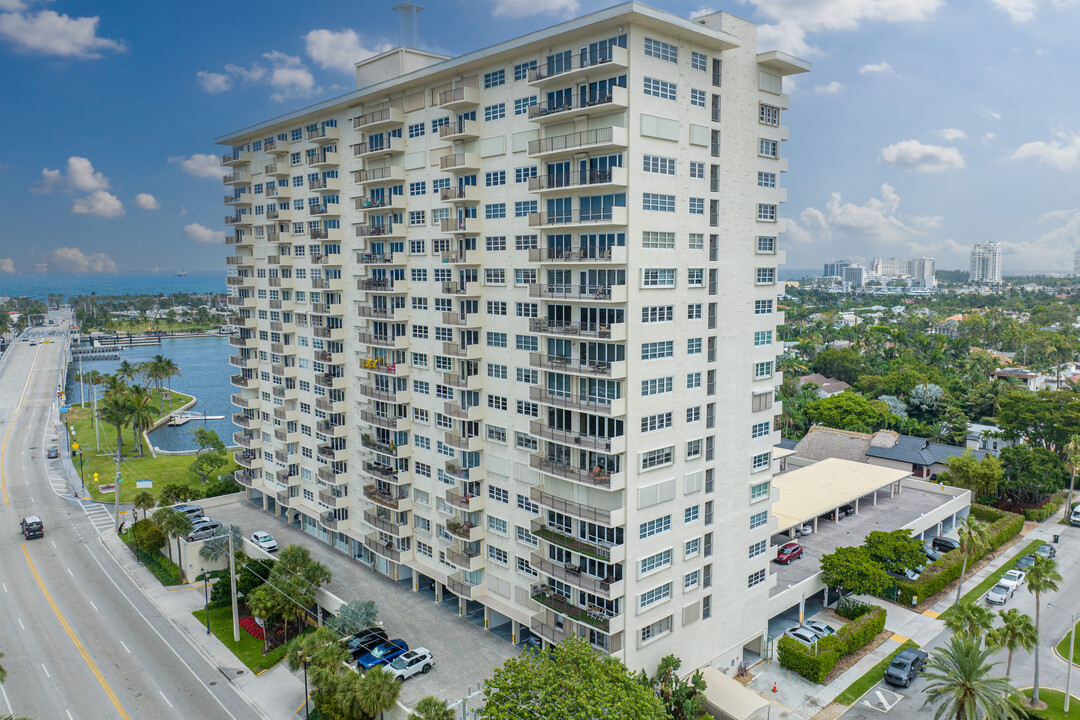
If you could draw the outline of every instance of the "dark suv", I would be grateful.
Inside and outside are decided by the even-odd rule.
[[[23,518],[20,525],[22,533],[26,539],[43,538],[44,534],[44,526],[41,518],[35,515],[31,515]]]
[[[935,550],[941,553],[947,553],[959,548],[959,542],[953,539],[941,536],[937,536],[931,540],[931,547]]]
[[[891,684],[909,687],[913,679],[924,669],[928,656],[926,652],[914,649],[905,649],[896,656],[884,672],[884,680]]]
[[[388,640],[388,636],[385,630],[379,627],[373,627],[361,631],[342,640],[342,642],[346,649],[349,653],[351,662],[355,662],[360,657],[368,653],[378,645]]]

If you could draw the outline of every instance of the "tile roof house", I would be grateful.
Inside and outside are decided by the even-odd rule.
[[[873,445],[866,451],[867,461],[872,464],[896,468],[909,468],[913,476],[920,478],[934,478],[938,474],[948,469],[947,461],[951,458],[960,456],[967,452],[971,452],[980,460],[989,453],[984,450],[973,450],[969,448],[933,443],[924,438],[897,435],[894,444],[887,446]]]
[[[830,458],[837,458],[909,471],[913,476],[920,478],[931,478],[948,469],[947,463],[949,458],[961,455],[970,449],[978,460],[988,455],[988,451],[933,443],[924,438],[901,435],[891,430],[880,430],[871,435],[814,425],[796,445],[792,465],[802,465]]]
[[[818,373],[815,373],[798,378],[798,385],[800,387],[807,383],[813,383],[819,386],[816,394],[821,398],[827,397],[845,391],[851,387],[848,383],[834,378],[828,378]]]

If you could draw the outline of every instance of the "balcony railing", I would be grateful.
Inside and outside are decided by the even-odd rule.
[[[544,506],[565,514],[571,515],[578,518],[608,526],[612,525],[612,512],[610,511],[570,501],[565,499],[545,492],[539,487],[530,487],[530,499]]]
[[[612,597],[612,587],[622,587],[617,583],[621,582],[613,575],[609,575],[604,578],[600,578],[589,574],[571,563],[558,563],[550,559],[540,552],[532,552],[530,559],[530,565],[542,573],[597,595],[607,598]]]
[[[530,458],[530,466],[547,474],[600,488],[611,489],[611,472],[597,468],[587,470],[573,466],[569,462],[551,457],[544,457],[533,454]]]
[[[532,594],[532,600],[576,621],[587,623],[605,632],[609,631],[610,624],[608,618],[596,611],[574,605],[562,595],[556,592],[551,588],[542,585],[537,587]]]
[[[628,64],[628,52],[626,48],[615,46],[605,48],[601,50],[583,50],[564,60],[541,63],[534,69],[529,71],[528,82],[534,83],[554,78],[574,72],[611,64],[625,68]]]
[[[404,530],[408,529],[407,523],[394,521],[385,515],[381,515],[375,512],[367,511],[363,514],[364,521],[376,528],[395,536],[401,536]]]
[[[624,413],[625,400],[621,398],[604,398],[576,393],[556,394],[543,387],[530,386],[530,399],[544,404],[606,415],[620,415]]]
[[[379,541],[376,535],[372,534],[364,537],[363,545],[376,554],[377,554],[396,562],[400,561],[401,552],[395,548],[394,543],[390,541],[384,543]]]
[[[528,151],[530,155],[543,154],[593,146],[615,144],[625,144],[625,128],[618,128],[622,131],[617,135],[611,126],[529,141]]]
[[[611,337],[611,330],[609,326],[600,323],[565,321],[544,318],[531,318],[529,324],[530,332],[600,338],[605,339]]]
[[[378,504],[394,509],[398,509],[401,501],[409,498],[407,490],[404,495],[396,495],[379,489],[374,485],[368,485],[363,488],[363,493],[366,498]]]
[[[574,111],[579,112],[598,109],[608,112],[614,112],[620,107],[626,107],[628,100],[627,89],[619,86],[612,86],[604,93],[574,93],[559,100],[547,101],[529,107],[529,120],[537,119],[561,113]]]
[[[530,434],[538,437],[565,445],[585,449],[609,452],[612,448],[612,439],[610,438],[588,436],[578,432],[549,427],[544,421],[535,420],[530,422]]]
[[[626,175],[622,168],[609,168],[581,171],[543,174],[529,179],[529,190],[534,192],[539,191],[610,184],[615,183],[626,184]]]
[[[619,225],[626,224],[626,215],[625,208],[616,207],[590,209],[577,209],[555,212],[529,213],[529,227],[553,227],[577,224],[612,224]],[[583,248],[547,248],[539,249],[555,255],[546,257],[541,256],[536,259],[563,259],[579,261],[598,260],[610,260],[612,256],[611,248],[599,247],[587,247]],[[530,250],[530,257],[536,251]]]
[[[530,353],[530,366],[542,369],[564,372],[571,372],[579,374],[586,374],[610,377],[612,373],[612,363],[601,361],[580,361],[570,356],[552,355],[546,355],[542,353]]]
[[[622,546],[584,540],[548,526],[544,520],[539,518],[533,520],[531,524],[531,533],[545,541],[575,552],[606,562],[611,562],[616,556],[617,552]]]
[[[404,120],[404,113],[401,108],[389,107],[383,107],[353,118],[353,128],[357,130],[370,130],[377,126],[392,124],[401,124]]]

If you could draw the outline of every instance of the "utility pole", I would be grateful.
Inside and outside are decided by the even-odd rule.
[[[228,536],[229,570],[234,638],[234,642],[239,643],[240,639],[238,620],[238,606],[235,567],[234,527],[230,526]]]
[[[114,505],[115,527],[116,532],[118,533],[120,524],[119,505],[120,484],[121,480],[120,471],[120,463],[121,451],[119,445],[115,454],[116,464],[114,494]]]

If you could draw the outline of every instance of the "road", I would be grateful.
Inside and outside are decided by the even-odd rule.
[[[250,720],[262,717],[133,584],[98,540],[98,531],[111,532],[100,506],[74,498],[59,459],[47,460],[46,451],[58,444],[55,403],[66,329],[63,324],[29,332],[36,345],[18,340],[8,351],[0,369],[0,523],[7,541],[0,543],[0,650],[8,677],[0,689],[0,716],[11,712],[37,719],[104,720],[185,716]],[[19,530],[20,518],[35,513],[43,519],[46,531],[44,539],[25,540]]]
[[[1061,542],[1056,546],[1058,569],[1063,578],[1059,591],[1042,597],[1040,616],[1041,638],[1038,649],[1040,665],[1040,686],[1065,690],[1067,663],[1056,657],[1052,649],[1069,630],[1070,621],[1067,615],[1047,606],[1048,601],[1071,613],[1080,614],[1080,529],[1056,525],[1053,531],[1061,534]],[[916,720],[927,717],[932,710],[923,706],[927,681],[919,677],[907,690],[880,683],[841,716],[846,720],[882,720],[882,715],[887,713],[887,720]],[[1034,678],[1034,654],[1018,651],[1014,654],[1010,674],[1013,685],[1019,688],[1031,688]],[[1035,597],[1023,589],[1019,589],[1005,607],[1017,609],[1034,618]],[[933,654],[933,648],[947,644],[951,633],[944,631],[923,649]],[[992,660],[1002,662],[996,669],[998,675],[1004,675],[1008,653],[1003,652],[993,656]],[[1080,688],[1080,670],[1074,669],[1071,691],[1076,697]],[[1028,541],[1023,539],[1015,547],[1015,552],[1024,547]],[[990,606],[996,613],[1000,606]]]

